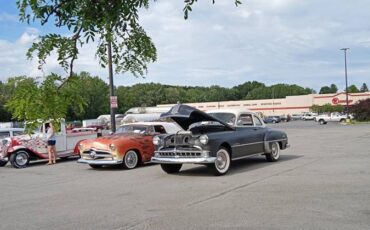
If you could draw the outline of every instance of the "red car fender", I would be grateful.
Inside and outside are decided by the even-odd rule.
[[[28,152],[41,159],[46,159],[44,155],[34,151],[24,146],[20,145],[15,145],[17,146],[12,146],[8,147],[7,152],[7,156],[9,157],[14,153],[19,150],[26,150]]]
[[[80,155],[79,145],[82,141],[87,140],[85,139],[83,140],[81,140],[77,142],[74,148],[74,152],[76,155]]]

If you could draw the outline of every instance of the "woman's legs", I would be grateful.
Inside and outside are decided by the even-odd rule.
[[[53,158],[53,163],[56,164],[56,146],[54,145],[52,146]]]
[[[48,164],[52,164],[53,162],[53,157],[52,159],[53,155],[53,152],[52,154],[53,150],[53,146],[49,145],[47,146],[48,152],[49,161]]]

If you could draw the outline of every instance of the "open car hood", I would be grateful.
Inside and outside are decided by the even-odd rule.
[[[190,125],[198,122],[202,122],[211,121],[218,122],[230,130],[234,130],[234,128],[228,124],[208,114],[193,107],[192,107],[185,105],[179,104],[174,106],[167,112],[166,113],[162,113],[160,117],[163,118],[170,118],[174,120],[180,127],[187,131]]]

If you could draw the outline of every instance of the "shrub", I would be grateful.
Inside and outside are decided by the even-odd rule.
[[[359,121],[370,121],[370,98],[363,100],[361,100],[353,106],[350,110],[354,115],[354,118]]]

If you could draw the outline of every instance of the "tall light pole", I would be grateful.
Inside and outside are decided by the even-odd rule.
[[[348,94],[348,88],[347,73],[347,60],[346,56],[347,50],[350,48],[341,48],[343,49],[339,49],[344,51],[345,67],[345,75],[346,91],[346,111],[347,119],[349,119],[349,109]]]
[[[110,94],[110,98],[112,98],[114,95],[114,91],[113,76],[112,57],[111,45],[111,41],[108,41],[107,47],[108,49],[108,62],[109,76]],[[116,130],[115,113],[115,109],[112,105],[112,103],[110,103],[110,107],[111,123],[111,131],[114,133]],[[113,99],[109,99],[111,100]]]

